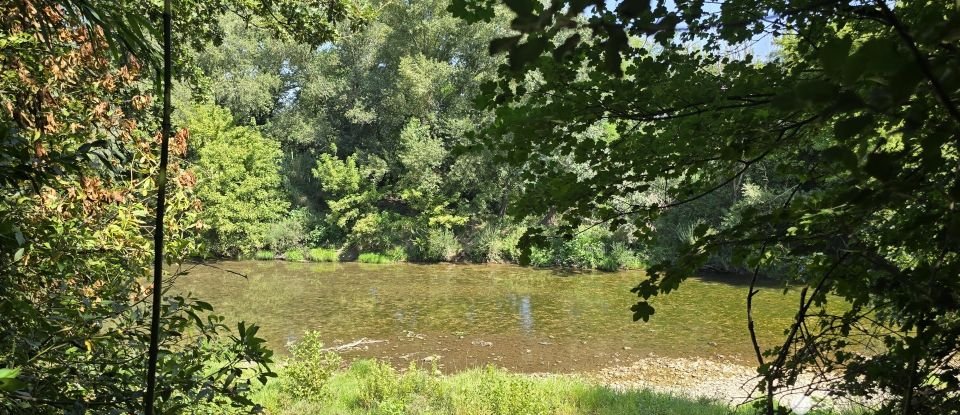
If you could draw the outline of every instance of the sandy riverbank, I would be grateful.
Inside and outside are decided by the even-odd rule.
[[[753,399],[762,395],[756,389],[759,378],[755,367],[747,366],[737,362],[696,358],[671,358],[651,356],[634,361],[632,364],[605,368],[593,373],[584,374],[588,379],[619,390],[649,389],[654,391],[694,398],[703,398],[720,401],[733,406],[747,404]],[[848,407],[861,406],[856,403],[847,401],[839,402],[829,397],[827,393],[822,387],[810,392],[807,387],[813,380],[813,376],[801,376],[796,386],[791,391],[779,394],[777,398],[779,404],[790,407],[798,414],[804,414],[817,407]]]

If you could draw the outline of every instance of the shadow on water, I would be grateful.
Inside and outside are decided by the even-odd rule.
[[[577,269],[571,268],[552,267],[550,268],[536,268],[542,270],[549,270],[552,275],[559,277],[573,277],[585,275],[598,275],[613,274],[615,273],[602,271]]]
[[[753,275],[745,272],[732,272],[704,269],[696,273],[695,277],[703,282],[716,283],[739,287],[746,287],[750,285]],[[629,270],[617,272],[610,272],[594,270],[587,270],[557,267],[559,268],[540,268],[543,270],[547,270],[553,275],[558,277],[569,278],[587,275],[594,276],[612,275],[622,273],[635,273],[638,277],[636,281],[638,284],[644,277],[642,270]],[[783,282],[776,279],[760,275],[757,280],[755,286],[759,288],[769,288],[782,289],[786,286]]]
[[[745,272],[726,272],[711,270],[702,270],[696,273],[697,278],[705,282],[718,283],[740,287],[747,287],[750,285],[753,275]],[[759,276],[755,286],[759,288],[766,288],[783,289],[787,285],[783,282],[766,276]]]

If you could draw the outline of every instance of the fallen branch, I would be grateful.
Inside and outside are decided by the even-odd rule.
[[[346,351],[357,348],[361,346],[372,344],[387,342],[387,340],[379,340],[364,338],[360,339],[352,342],[337,346],[322,349],[322,351],[328,351],[339,352]]]

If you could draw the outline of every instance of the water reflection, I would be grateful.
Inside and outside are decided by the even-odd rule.
[[[522,296],[520,300],[519,312],[521,325],[521,328],[524,333],[529,334],[533,332],[533,318],[532,314],[531,301],[529,295],[525,296]]]

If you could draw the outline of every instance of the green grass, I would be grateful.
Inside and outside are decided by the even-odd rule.
[[[387,264],[397,262],[390,256],[385,254],[379,253],[362,253],[358,256],[357,261],[361,263],[376,264]]]
[[[339,256],[338,251],[334,249],[318,248],[314,248],[307,251],[306,255],[306,259],[312,262],[339,262]]]
[[[288,261],[300,262],[305,260],[305,256],[303,251],[298,249],[293,249],[285,252],[284,255],[284,259]]]
[[[262,250],[254,253],[253,258],[256,260],[273,260],[275,259],[275,255],[272,251],[268,251]]]
[[[404,262],[408,260],[408,256],[405,250],[401,247],[397,246],[387,250],[384,254],[395,262]]]
[[[737,409],[704,399],[691,399],[647,391],[616,391],[575,377],[562,375],[541,377],[510,373],[497,368],[475,369],[448,376],[440,375],[432,370],[413,367],[401,373],[387,364],[372,360],[358,360],[347,369],[338,371],[326,380],[321,392],[306,398],[295,398],[288,393],[291,378],[281,368],[279,378],[254,393],[253,400],[264,406],[270,414],[282,415],[305,414],[460,414],[464,415],[527,414],[576,414],[713,415],[752,414],[750,409]]]

